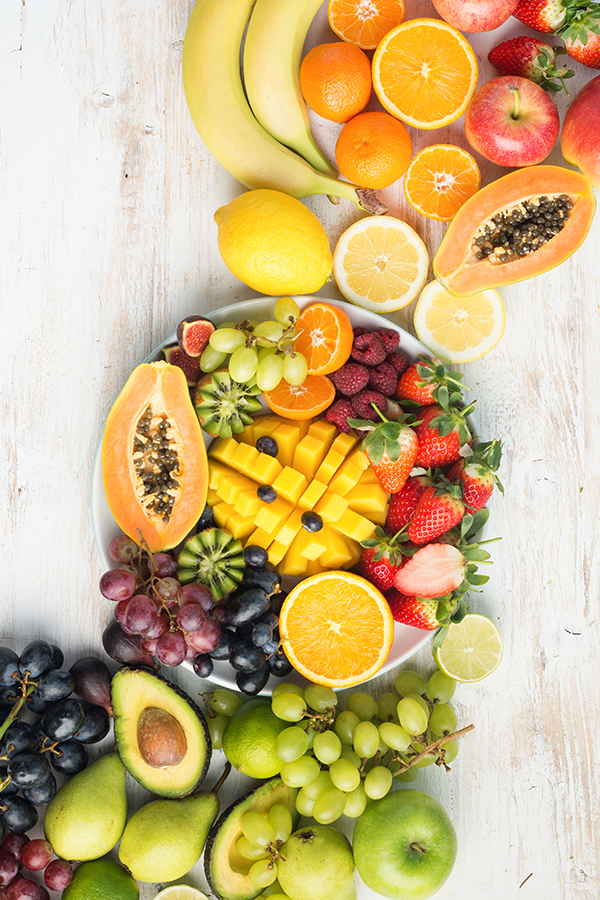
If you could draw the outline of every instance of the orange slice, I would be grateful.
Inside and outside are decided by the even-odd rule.
[[[306,357],[309,375],[324,375],[332,373],[341,367],[349,359],[353,343],[353,329],[349,318],[344,311],[335,306],[319,302],[307,306],[300,315],[297,321],[298,334],[294,342],[294,348]]]
[[[270,391],[265,391],[262,396],[270,409],[282,417],[294,420],[305,420],[317,415],[331,405],[335,397],[335,387],[327,376],[318,376],[308,375],[301,386],[293,386],[282,380],[277,387]]]
[[[329,0],[327,11],[330,27],[342,40],[355,44],[363,49],[375,49],[383,37],[392,29],[403,22],[405,17],[405,5],[403,0]]]
[[[407,201],[416,211],[429,218],[441,221],[449,221],[465,202],[478,190],[481,184],[480,170],[473,156],[462,148],[448,144],[436,144],[423,149],[414,157],[405,174],[403,185]]]
[[[311,576],[298,583],[286,598],[280,613],[280,633],[286,655],[296,670],[313,682],[336,688],[342,688],[365,682],[381,669],[390,651],[394,635],[394,623],[389,605],[379,590],[365,578],[348,572],[335,570]]]
[[[409,20],[393,29],[381,41],[373,57],[373,84],[376,94],[384,108],[407,124],[422,129],[439,128],[457,120],[465,111],[477,88],[478,66],[474,52],[463,35],[444,21],[427,18]]]

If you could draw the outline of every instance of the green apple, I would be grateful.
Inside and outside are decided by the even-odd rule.
[[[425,900],[435,894],[449,876],[456,858],[457,842],[455,830],[447,813],[440,803],[422,791],[401,788],[371,803],[356,821],[353,840],[353,849],[356,868],[367,886],[390,900]]]

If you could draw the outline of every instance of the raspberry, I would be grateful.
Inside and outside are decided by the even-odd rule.
[[[329,407],[325,415],[326,419],[336,425],[339,431],[346,433],[351,433],[352,429],[347,420],[355,417],[354,409],[349,401],[345,399],[337,400],[331,407]]]
[[[384,328],[380,328],[373,332],[378,337],[382,344],[387,355],[393,353],[399,346],[400,340],[400,336],[398,332],[392,329]]]
[[[354,337],[356,337],[369,333],[367,328],[362,327],[354,327],[353,330]]]
[[[410,361],[402,351],[396,350],[387,357],[386,362],[393,366],[398,376],[400,376],[410,367]]]
[[[370,366],[376,366],[386,359],[386,353],[378,336],[374,333],[360,335],[355,338],[351,354],[352,358],[358,362]]]
[[[343,394],[348,397],[352,396],[365,388],[369,380],[369,371],[363,366],[357,363],[347,363],[331,375],[331,378],[338,390]]]
[[[395,394],[398,383],[398,376],[393,366],[386,362],[384,362],[369,371],[369,387],[387,397],[391,397]]]
[[[387,399],[383,394],[376,391],[368,390],[364,390],[352,397],[352,408],[354,412],[354,417],[356,418],[379,422],[381,419],[372,405],[373,404],[385,414],[387,410]]]

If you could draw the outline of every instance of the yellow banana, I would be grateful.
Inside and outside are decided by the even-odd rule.
[[[323,0],[256,0],[246,32],[243,63],[244,84],[251,109],[262,126],[277,140],[295,150],[315,168],[328,175],[337,176],[337,171],[322,154],[311,133],[308,110],[300,89],[299,74],[303,46],[310,25]]]
[[[234,177],[249,188],[268,188],[283,191],[299,199],[314,194],[324,194],[348,199],[372,212],[380,213],[386,211],[372,192],[364,191],[353,184],[318,172],[304,159],[275,140],[259,123],[249,107],[241,82],[240,63],[240,43],[255,0],[197,0],[187,27],[183,50],[183,79],[187,102],[195,125],[207,148]]]

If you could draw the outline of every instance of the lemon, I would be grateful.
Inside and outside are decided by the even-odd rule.
[[[288,294],[310,294],[318,290],[331,276],[332,258],[327,235],[317,217],[298,200],[282,192],[266,189],[259,189],[244,193],[216,211],[214,218],[218,227],[218,246],[224,262],[235,276],[258,292],[276,296]]]
[[[501,295],[494,288],[464,297],[457,297],[447,292],[437,281],[433,281],[424,288],[415,307],[414,318],[415,329],[421,342],[439,358],[454,363],[461,363],[478,359],[493,348],[503,336],[505,325],[505,311]]]
[[[72,881],[62,894],[63,900],[139,900],[139,889],[136,882],[123,866],[107,858],[84,862],[76,868]]]
[[[493,672],[498,666],[502,658],[503,648],[502,638],[496,627],[487,617],[476,614],[467,614],[461,622],[450,624],[447,634],[442,643],[435,651],[434,657],[439,668],[448,676],[459,682],[478,682]]]
[[[155,900],[208,900],[207,895],[200,891],[190,886],[184,885],[170,885],[156,895]]]
[[[429,257],[424,243],[414,230],[403,221],[387,215],[380,218],[369,217],[356,222],[343,232],[334,251],[333,258],[334,277],[341,292],[347,300],[368,310],[380,313],[396,310],[408,305],[416,296],[425,283],[429,264]]]
[[[272,711],[270,701],[258,698],[245,703],[229,720],[223,733],[223,750],[227,758],[235,768],[250,777],[260,779],[269,778],[279,773],[282,763],[276,755],[274,749],[275,741],[280,732],[290,724],[277,717]]]

